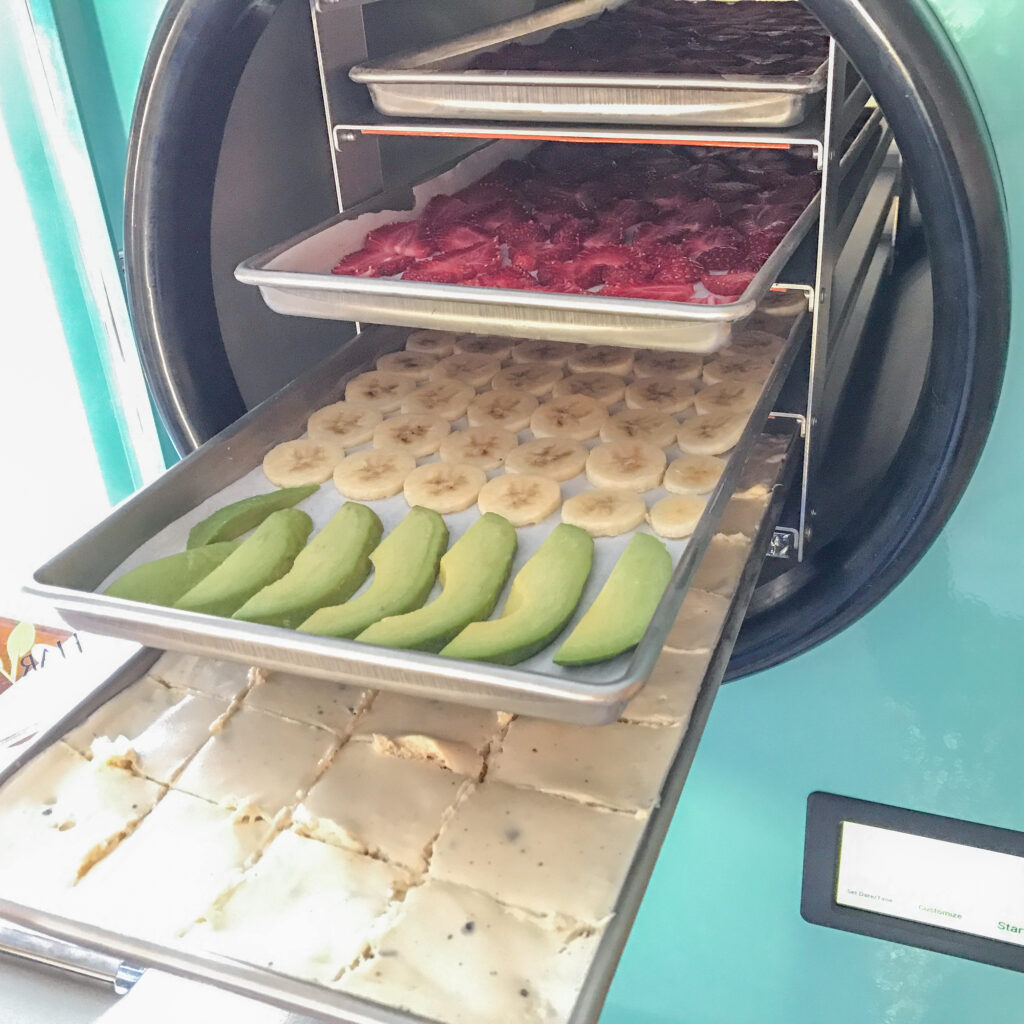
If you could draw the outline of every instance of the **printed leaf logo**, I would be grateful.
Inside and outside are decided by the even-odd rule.
[[[5,650],[0,655],[0,672],[7,680],[6,684],[0,682],[0,691],[5,689],[16,681],[23,667],[21,663],[23,657],[31,652],[36,640],[36,630],[34,625],[23,621],[14,626],[6,640]]]

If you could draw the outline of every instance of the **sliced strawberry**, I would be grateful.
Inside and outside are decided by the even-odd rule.
[[[534,270],[543,262],[567,261],[573,257],[577,251],[575,247],[566,245],[554,245],[549,242],[541,241],[519,243],[515,245],[509,245],[509,256],[511,264],[527,271]]]
[[[738,296],[744,292],[751,282],[754,276],[752,272],[744,271],[715,275],[708,274],[701,277],[701,282],[708,291],[718,296]]]
[[[526,223],[529,219],[528,215],[521,205],[511,199],[477,214],[473,219],[473,225],[492,234],[498,233],[501,228],[507,225]]]
[[[434,226],[431,231],[431,235],[441,253],[452,253],[494,239],[495,235],[466,224],[458,223],[447,223]]]
[[[432,198],[426,206],[421,217],[421,221],[426,224],[434,224],[464,222],[470,219],[474,211],[473,206],[453,196],[439,195]]]
[[[671,259],[664,259],[657,261],[652,279],[655,283],[670,284],[693,284],[701,279],[702,267],[682,255]]]
[[[332,274],[347,276],[376,277],[394,276],[405,270],[414,260],[410,256],[398,256],[384,250],[362,249],[345,257],[331,269]]]
[[[733,180],[728,180],[714,183],[710,183],[705,186],[705,191],[708,196],[718,202],[724,202],[751,201],[756,194],[758,190],[756,185],[750,183]]]
[[[516,267],[501,267],[478,275],[468,283],[476,286],[533,290],[538,287],[538,282],[528,273]]]
[[[540,242],[546,239],[548,233],[536,222],[528,219],[521,221],[509,221],[497,226],[497,236],[501,242],[513,247],[530,242]]]
[[[556,245],[570,246],[578,249],[581,245],[581,238],[595,229],[595,222],[585,219],[566,217],[553,228],[550,237],[551,242]]]
[[[479,180],[456,193],[452,196],[463,202],[472,210],[477,212],[492,208],[500,203],[510,201],[513,196],[512,189],[505,183],[495,181]]]
[[[656,270],[655,262],[644,254],[637,252],[628,262],[621,266],[609,267],[604,268],[604,280],[606,284],[623,285],[641,284],[651,280]]]
[[[581,240],[581,246],[585,250],[620,244],[623,238],[623,230],[621,226],[616,224],[606,224],[584,235]]]
[[[384,225],[369,232],[364,240],[364,248],[372,250],[382,250],[397,255],[418,258],[428,256],[435,251],[435,247],[423,231],[422,226],[418,221],[400,221]]]
[[[644,221],[651,220],[657,216],[657,205],[632,198],[624,198],[618,200],[611,206],[597,213],[597,218],[600,225],[613,224],[625,229]]]
[[[780,232],[785,233],[798,218],[804,207],[795,205],[767,206],[756,204],[750,204],[743,207],[738,215],[734,216],[732,220],[733,226],[742,233],[747,234],[757,231]]]
[[[686,302],[692,300],[694,290],[693,285],[685,283],[645,283],[641,284],[605,285],[600,294],[610,296],[628,297],[664,301],[673,301]]]
[[[548,261],[540,264],[537,269],[537,280],[542,284],[560,291],[567,290],[562,286],[568,284],[582,290],[588,289],[601,283],[603,278],[602,267],[598,265],[589,265],[576,261]]]
[[[761,262],[767,259],[785,236],[781,233],[762,231],[754,231],[746,236],[747,255],[751,258],[760,258]]]
[[[496,240],[491,239],[453,253],[443,253],[426,260],[418,261],[407,269],[402,276],[404,280],[430,281],[441,283],[455,283],[465,281],[500,265],[500,251]]]
[[[695,261],[699,263],[706,271],[729,271],[739,268],[745,257],[744,250],[731,246],[717,246],[705,250],[695,257]]]

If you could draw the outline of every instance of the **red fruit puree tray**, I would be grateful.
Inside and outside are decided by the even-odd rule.
[[[269,305],[280,312],[479,333],[713,351],[727,340],[729,323],[749,314],[816,217],[819,176],[812,158],[796,151],[501,142],[481,147],[451,170],[414,189],[411,197],[382,196],[271,252],[244,262],[235,273],[240,280],[260,286]]]

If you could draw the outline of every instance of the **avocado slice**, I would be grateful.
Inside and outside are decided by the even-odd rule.
[[[358,589],[368,576],[371,568],[370,554],[380,541],[384,529],[379,518],[368,506],[347,501],[327,524],[298,554],[290,571],[280,579],[259,591],[234,613],[232,618],[291,628],[296,627],[319,608],[344,602]]]
[[[312,519],[304,512],[292,508],[273,512],[214,570],[174,603],[176,608],[216,615],[230,616],[255,593],[287,573],[312,530]]]
[[[553,657],[556,664],[568,666],[581,665],[607,660],[632,648],[640,641],[669,582],[673,569],[671,557],[665,545],[649,534],[637,534],[631,539],[593,603]]]
[[[380,646],[437,652],[469,623],[485,618],[492,612],[508,577],[517,545],[516,531],[509,521],[494,513],[484,513],[440,561],[441,594],[431,603],[407,614],[388,617],[376,622],[357,636],[360,641]]]
[[[172,605],[189,590],[216,568],[241,544],[241,540],[231,540],[181,552],[143,564],[117,578],[103,593],[110,596],[165,606]]]
[[[566,625],[575,610],[592,566],[594,546],[593,538],[584,530],[570,524],[559,524],[514,578],[501,616],[495,619],[470,623],[439,653],[446,656],[512,665],[523,661],[550,644]]]
[[[221,541],[233,540],[263,522],[272,512],[291,507],[318,490],[320,485],[314,484],[280,489],[273,492],[257,495],[225,506],[194,526],[189,533],[186,548],[191,549]]]
[[[345,603],[321,608],[297,627],[302,632],[344,638],[355,637],[370,625],[387,616],[398,615],[420,608],[426,600],[437,576],[439,563],[448,543],[448,530],[442,517],[434,511],[416,505],[369,556],[374,568],[374,578],[365,593]]]

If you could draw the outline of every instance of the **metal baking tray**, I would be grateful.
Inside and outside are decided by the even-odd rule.
[[[406,693],[587,724],[611,722],[650,673],[698,564],[804,336],[807,315],[796,318],[787,344],[693,534],[678,555],[675,571],[643,639],[633,652],[597,665],[560,669],[545,652],[517,668],[463,661],[415,651],[392,649],[120,599],[95,592],[106,579],[165,529],[179,538],[174,546],[147,549],[146,559],[182,549],[186,528],[218,506],[267,488],[258,471],[265,453],[278,442],[303,435],[309,413],[342,397],[347,379],[370,366],[381,351],[397,349],[404,341],[398,331],[376,330],[356,337],[321,365],[314,368],[193,453],[38,570],[27,591],[50,602],[73,627],[142,643]],[[595,551],[595,568],[577,615],[600,586],[617,555]],[[453,539],[476,518],[471,512],[447,517]],[[543,530],[529,536],[519,530],[521,556],[543,540]],[[333,500],[329,485],[325,485],[323,501]],[[254,470],[257,484],[241,480]],[[669,549],[679,553],[678,542],[669,542]],[[228,487],[242,481],[245,489]]]
[[[574,0],[424,49],[401,53],[352,67],[350,79],[368,86],[374,105],[382,114],[432,118],[458,118],[546,122],[662,124],[715,127],[790,127],[805,119],[809,103],[823,92],[827,75],[827,60],[811,76],[733,76],[507,71],[466,70],[471,57],[513,41],[526,45],[541,42],[556,30],[588,20],[609,9],[620,7],[627,0]]]
[[[680,744],[664,780],[658,800],[641,835],[610,920],[599,943],[567,1024],[596,1024],[680,796],[760,572],[759,554],[765,552],[799,462],[797,433],[781,431],[776,437],[760,437],[742,484],[758,482],[771,487],[771,497],[759,522],[750,557],[742,572]],[[262,1001],[290,1012],[345,1024],[431,1024],[424,1018],[300,979],[210,953],[198,953],[179,946],[159,944],[0,898],[0,919],[77,948],[56,945],[39,953],[39,943],[20,941],[8,951],[76,971],[80,962],[103,957],[134,978],[137,969],[152,967]],[[81,723],[100,706],[142,677],[162,652],[143,649],[74,708],[37,736],[0,775],[0,786],[29,761]]]
[[[819,215],[819,196],[815,196],[736,302],[711,306],[688,303],[601,296],[596,294],[565,294],[337,275],[330,272],[341,256],[360,248],[366,232],[391,221],[415,219],[433,196],[453,193],[479,179],[506,159],[521,158],[537,146],[535,141],[501,141],[485,144],[442,173],[415,186],[390,189],[273,248],[242,262],[234,273],[239,282],[258,286],[269,308],[283,314],[430,329],[585,343],[661,348],[708,354],[726,344],[731,324],[751,314]]]

